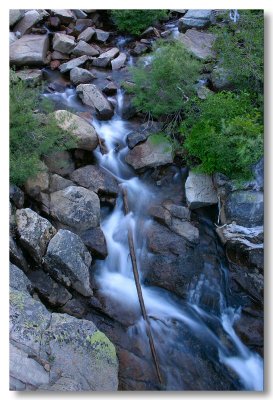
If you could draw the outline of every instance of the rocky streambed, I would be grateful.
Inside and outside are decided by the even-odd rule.
[[[180,40],[201,58],[211,51],[213,36],[204,29],[213,22],[215,13],[192,14],[192,10],[175,10],[171,21],[149,30],[138,40],[118,36],[110,27],[104,12],[93,10],[12,10],[11,15],[11,64],[15,66],[18,77],[34,85],[44,82],[43,96],[55,101],[55,113],[60,129],[69,127],[77,138],[75,149],[56,153],[44,159],[44,172],[28,180],[22,188],[10,185],[10,278],[11,326],[10,385],[12,390],[192,390],[262,390],[263,320],[263,160],[254,167],[254,179],[239,189],[227,178],[219,174],[208,176],[190,171],[174,158],[169,144],[155,142],[152,135],[160,129],[160,122],[145,123],[132,105],[130,95],[124,91],[122,81],[131,82],[127,65],[134,63],[140,55],[150,51],[152,42],[158,37],[173,36]],[[151,326],[163,381],[159,384],[138,302],[129,253],[127,234],[130,225],[133,234],[144,299]],[[125,217],[121,188],[127,191],[131,213]],[[202,92],[217,85],[212,75],[203,81]]]

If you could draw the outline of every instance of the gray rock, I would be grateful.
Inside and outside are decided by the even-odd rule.
[[[111,60],[115,58],[119,53],[119,49],[115,47],[103,53],[98,57],[101,58],[109,58]]]
[[[71,22],[75,20],[75,16],[71,10],[65,9],[52,9],[51,12],[60,19],[62,23],[67,23]]]
[[[18,41],[18,39],[15,33],[11,32],[9,32],[9,45],[10,45],[16,41],[17,39]]]
[[[171,224],[169,228],[174,232],[190,242],[194,243],[198,243],[199,241],[199,230],[189,222],[187,221],[181,221],[180,219],[176,218],[172,218],[172,220]]]
[[[91,296],[93,293],[90,286],[89,275],[89,268],[91,265],[92,258],[79,236],[67,230],[63,230],[61,229],[49,243],[45,258],[45,263],[50,274],[59,281],[69,287],[70,286],[84,296]]]
[[[58,51],[54,50],[51,54],[51,59],[54,60],[69,60],[69,55],[62,53]]]
[[[72,54],[76,56],[80,56],[84,55],[91,56],[98,56],[100,53],[96,48],[90,45],[89,44],[82,40],[80,40],[74,49],[73,48]]]
[[[117,87],[113,82],[109,82],[103,89],[102,92],[106,94],[107,96],[111,96],[116,94],[117,92]]]
[[[180,219],[184,221],[189,221],[190,219],[190,212],[189,208],[182,206],[181,206],[167,202],[164,202],[163,204],[164,208],[168,210],[172,217],[175,217]]]
[[[110,63],[119,53],[119,49],[117,48],[113,48],[101,54],[100,55],[98,58],[93,60],[92,65],[96,67],[107,67]]]
[[[163,140],[157,143],[153,138],[149,137],[145,143],[136,146],[131,150],[130,150],[124,160],[136,170],[140,170],[144,168],[152,168],[157,167],[163,165],[171,164],[173,162],[172,147],[170,143],[166,140]]]
[[[264,207],[263,192],[252,191],[248,191],[236,191],[231,193],[226,200],[224,207],[225,211],[226,221],[228,223],[235,221],[237,225],[248,227],[253,227],[263,225]]]
[[[11,235],[9,238],[9,253],[10,261],[16,265],[17,266],[21,268],[24,272],[28,272],[29,268],[28,264],[25,258],[21,249],[14,240]]]
[[[145,131],[141,132],[133,132],[128,134],[126,138],[127,146],[128,144],[129,149],[133,149],[136,145],[140,143],[145,142],[150,134],[150,132],[148,131]]]
[[[114,177],[110,173],[96,165],[89,165],[84,167],[83,167],[76,170],[70,175],[70,179],[75,182],[79,185],[91,190],[96,193],[100,196],[102,195],[106,195],[110,196],[117,197],[119,192],[118,183]]]
[[[57,174],[53,174],[50,179],[50,183],[49,190],[50,193],[65,189],[66,188],[69,186],[73,186],[75,185],[72,181],[68,180]]]
[[[78,41],[82,40],[86,42],[90,41],[93,36],[95,33],[95,29],[91,27],[86,28],[83,32],[81,32],[77,39]]]
[[[43,19],[43,17],[38,11],[34,10],[28,10],[24,15],[22,19],[16,24],[14,28],[14,32],[20,32],[21,35],[23,35],[29,31],[36,23]]]
[[[188,10],[186,14],[179,20],[178,27],[179,31],[183,31],[189,28],[194,28],[199,29],[204,28],[210,25],[212,16],[212,10],[207,10],[203,9],[205,10]]]
[[[88,308],[86,309],[85,305],[78,300],[76,299],[70,299],[61,309],[61,311],[70,315],[74,316],[78,318],[81,318],[89,311]]]
[[[20,269],[15,265],[11,263],[10,262],[9,269],[9,283],[10,287],[19,291],[28,293],[32,286],[30,281],[21,269]]]
[[[68,174],[73,172],[75,168],[75,165],[71,155],[68,151],[59,151],[50,154],[44,157],[45,164],[47,165],[48,169],[51,173],[54,173],[60,175],[68,175]]]
[[[215,38],[215,34],[196,31],[195,29],[188,29],[185,34],[180,34],[177,39],[180,40],[190,52],[191,52],[198,58],[202,60],[209,58],[215,58],[215,53],[212,47],[216,37]]]
[[[94,127],[85,120],[77,115],[65,110],[59,110],[54,112],[54,116],[57,122],[58,126],[62,129],[71,133],[75,137],[76,141],[74,148],[86,150],[91,151],[97,147],[98,143],[98,137]],[[88,85],[78,85],[81,86],[90,86]],[[54,172],[58,173],[57,171]]]
[[[135,46],[131,51],[130,53],[135,56],[138,56],[147,52],[149,49],[145,44],[138,42],[137,42]]]
[[[126,59],[127,57],[125,53],[120,53],[118,57],[111,61],[112,70],[117,70],[121,68],[125,65]]]
[[[185,184],[186,196],[187,202],[190,209],[194,209],[208,206],[213,204],[217,204],[218,200],[216,191],[213,185],[212,179],[209,175],[196,173],[191,171],[190,172]]]
[[[11,65],[15,65],[19,66],[26,65],[30,66],[37,65],[46,65],[47,61],[46,57],[49,46],[49,41],[47,35],[33,35],[25,35],[10,45],[10,61]]]
[[[56,282],[47,274],[41,270],[32,271],[29,276],[31,280],[33,289],[37,292],[39,296],[42,300],[47,302],[50,306],[58,307],[62,306],[67,303],[71,298],[72,300],[72,295],[61,285]]]
[[[78,9],[77,9],[73,10],[73,11],[77,18],[87,18],[87,14],[82,10]]]
[[[196,91],[197,93],[198,98],[202,100],[204,100],[209,96],[214,94],[214,92],[205,86],[201,85],[202,86],[198,86]]]
[[[100,222],[100,202],[98,196],[93,192],[82,187],[70,186],[64,189],[51,194],[50,213],[56,220],[78,232],[82,232],[90,228],[99,226]]]
[[[78,67],[84,64],[89,58],[89,57],[85,55],[71,60],[65,63],[61,64],[59,68],[62,73],[68,72],[69,71],[76,67]]]
[[[232,83],[231,76],[229,72],[223,68],[219,66],[215,66],[211,74],[210,79],[215,90],[219,91],[222,90],[230,90],[234,88],[234,84]]]
[[[39,173],[35,176],[28,179],[25,184],[24,187],[25,192],[32,198],[39,202],[44,203],[45,206],[47,206],[47,200],[44,192],[47,192],[49,187],[49,174],[47,170],[43,172]]]
[[[27,85],[32,87],[36,86],[41,83],[43,76],[42,70],[38,69],[23,69],[25,70],[18,71],[16,72],[16,76],[21,80],[25,82]]]
[[[10,9],[9,12],[9,23],[10,27],[14,26],[22,17],[23,19],[24,12],[21,10],[14,9]]]
[[[12,202],[16,207],[17,208],[22,208],[24,205],[24,192],[17,186],[13,184],[10,184],[9,191],[9,197]]]
[[[90,252],[91,252],[92,256],[94,256],[101,259],[105,259],[108,255],[106,241],[105,237],[100,227],[96,227],[98,228],[93,228],[86,231],[81,234],[80,236],[83,242]]]
[[[82,99],[83,103],[88,105],[94,108],[98,114],[98,116],[102,119],[109,119],[113,116],[114,112],[112,107],[110,103],[96,86],[92,84],[81,84],[77,86],[76,91],[80,98]]]
[[[75,42],[75,37],[60,33],[55,33],[53,39],[53,49],[62,53],[69,54],[72,52],[75,47],[76,43]]]
[[[29,208],[18,210],[17,209],[16,216],[17,227],[20,239],[20,242],[22,245],[37,262],[40,263],[45,255],[46,249],[49,242],[56,233],[55,228],[45,219]]]
[[[255,180],[255,184],[254,188],[257,190],[263,190],[264,186],[264,157],[262,157],[253,167],[252,169]]]
[[[75,85],[78,85],[82,83],[89,83],[96,78],[91,72],[85,69],[77,67],[74,67],[70,72],[70,78],[71,82]]]
[[[100,29],[97,29],[95,30],[96,34],[96,40],[100,42],[104,42],[103,43],[107,41],[110,35],[110,33],[108,32],[106,32]]]

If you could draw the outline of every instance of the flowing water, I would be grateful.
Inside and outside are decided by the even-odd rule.
[[[141,178],[135,175],[124,160],[127,151],[126,137],[130,129],[129,124],[120,117],[123,104],[123,94],[120,89],[115,99],[116,105],[116,113],[110,121],[91,120],[98,134],[105,142],[108,152],[102,155],[99,150],[95,151],[97,163],[108,171],[126,188],[131,212],[125,217],[121,193],[113,210],[107,212],[102,219],[101,226],[107,242],[108,255],[105,260],[96,262],[97,267],[96,283],[107,307],[107,303],[118,313],[130,316],[131,322],[127,332],[133,344],[139,341],[148,354],[150,350],[145,330],[145,322],[141,316],[129,252],[127,236],[128,227],[132,227],[137,259],[142,285],[143,296],[149,317],[164,383],[162,388],[166,390],[192,390],[213,389],[215,380],[215,388],[219,387],[217,379],[222,382],[223,391],[226,387],[238,390],[255,390],[259,391],[263,389],[263,361],[259,355],[251,351],[240,341],[233,328],[234,321],[239,317],[240,310],[230,306],[226,295],[227,273],[224,261],[217,254],[219,244],[214,236],[212,222],[205,218],[202,226],[211,236],[219,266],[216,276],[209,258],[210,247],[204,242],[203,269],[199,277],[189,288],[187,300],[182,300],[166,290],[146,285],[143,280],[141,265],[142,259],[150,257],[143,234],[151,222],[147,211],[150,205],[164,195],[163,190],[150,184],[145,175]],[[81,111],[85,109],[75,94],[75,89],[70,88],[61,93],[46,94],[58,104],[59,108],[63,108]],[[199,386],[198,375],[207,374],[211,381],[206,388]],[[212,293],[214,300],[212,307],[204,307],[203,297]],[[182,181],[180,170],[174,176],[175,184]]]

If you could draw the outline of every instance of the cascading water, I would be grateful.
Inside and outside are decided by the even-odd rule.
[[[214,382],[209,382],[208,387],[198,387],[198,380],[193,380],[192,375],[205,374],[212,375],[217,372],[217,378],[224,382],[226,379],[234,390],[255,390],[259,391],[263,389],[263,362],[259,355],[250,351],[240,340],[233,329],[233,323],[239,312],[227,305],[223,282],[225,278],[224,267],[220,262],[219,280],[215,280],[215,275],[211,274],[211,266],[204,251],[204,268],[197,281],[193,283],[189,289],[187,301],[183,301],[166,290],[145,285],[142,280],[143,296],[149,318],[163,376],[165,390],[198,390],[213,389]],[[136,177],[123,159],[128,151],[125,140],[129,130],[127,123],[120,116],[123,105],[123,93],[119,90],[116,100],[116,113],[110,121],[99,121],[94,119],[92,123],[101,139],[103,139],[108,152],[102,155],[98,149],[95,154],[98,164],[110,172],[127,190],[131,212],[125,217],[121,193],[113,210],[103,218],[101,226],[107,242],[108,256],[104,261],[97,261],[96,283],[107,307],[107,302],[117,313],[128,313],[131,321],[127,334],[133,343],[140,340],[149,355],[149,346],[145,331],[145,326],[140,310],[129,254],[127,231],[129,225],[132,227],[138,265],[141,277],[141,260],[150,256],[141,232],[150,225],[150,220],[147,212],[148,206],[158,197],[158,192],[142,178]],[[73,88],[62,93],[48,94],[51,98],[67,108],[79,107]],[[202,306],[202,298],[208,290],[217,291],[219,300],[215,306],[216,312],[211,312]],[[203,359],[209,360],[209,363],[202,363]]]

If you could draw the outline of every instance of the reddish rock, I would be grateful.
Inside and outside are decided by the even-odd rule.
[[[54,60],[50,62],[50,66],[51,70],[55,70],[56,69],[60,66],[61,62],[58,60]]]

